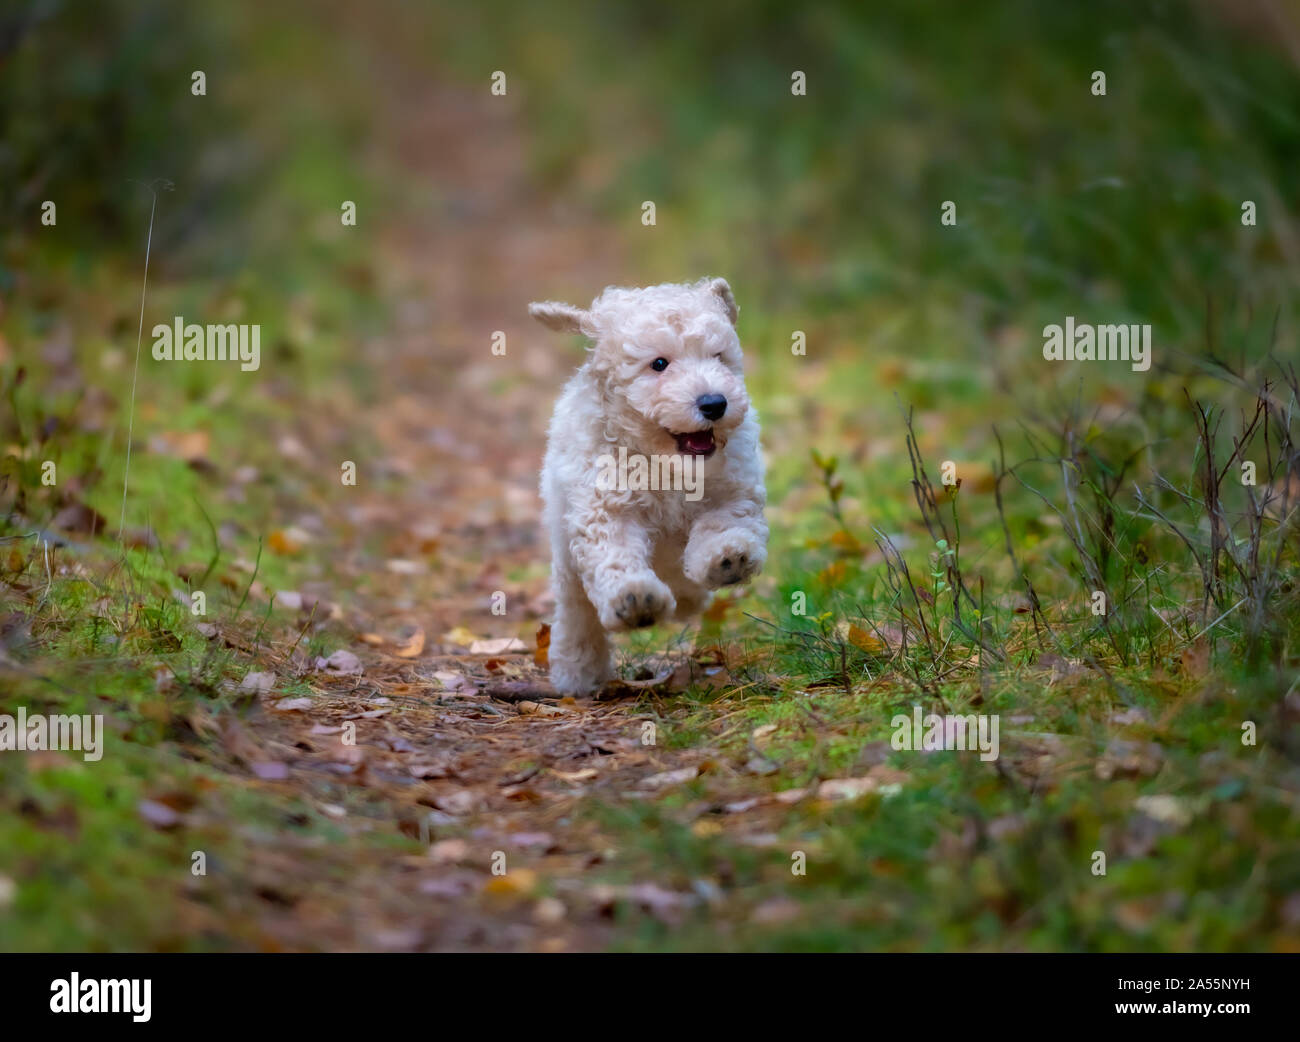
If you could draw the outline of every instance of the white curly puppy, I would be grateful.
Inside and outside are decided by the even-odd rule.
[[[691,284],[664,284],[644,289],[608,287],[587,310],[557,302],[531,303],[530,313],[553,330],[584,333],[595,343],[588,359],[562,391],[551,422],[540,483],[552,548],[552,581],[557,611],[549,651],[552,685],[563,694],[590,693],[614,675],[608,631],[648,626],[670,617],[686,619],[702,611],[716,588],[742,582],[759,572],[766,559],[765,493],[757,421],[743,382],[741,348],[735,328],[738,310],[728,282],[718,278]],[[651,472],[664,478],[647,489],[644,481],[607,480],[611,458],[647,459]]]

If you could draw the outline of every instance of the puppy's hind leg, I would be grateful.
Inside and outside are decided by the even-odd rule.
[[[676,599],[677,605],[674,617],[677,621],[686,622],[697,618],[709,605],[712,598],[712,591],[684,579],[679,582],[672,582],[670,586]]]
[[[653,562],[654,571],[669,588],[677,604],[672,616],[675,621],[686,622],[693,620],[707,608],[712,596],[712,591],[686,577],[681,564],[682,549],[676,541],[664,540],[656,545]]]
[[[557,569],[553,583],[556,602],[556,620],[552,631],[549,653],[551,683],[561,695],[579,695],[593,693],[614,675],[611,647],[606,633],[576,574],[567,566]]]

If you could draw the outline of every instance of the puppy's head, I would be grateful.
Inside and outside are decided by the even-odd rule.
[[[530,304],[530,313],[552,329],[583,333],[595,341],[589,366],[594,373],[610,435],[641,452],[667,455],[678,453],[707,457],[724,447],[729,435],[743,420],[750,406],[743,380],[741,347],[735,329],[738,309],[728,283],[716,277],[691,284],[665,284],[641,289],[608,287],[587,310],[552,302]]]

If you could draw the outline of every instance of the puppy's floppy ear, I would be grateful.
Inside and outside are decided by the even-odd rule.
[[[709,285],[710,290],[718,297],[729,320],[734,327],[738,317],[738,307],[731,289],[727,281],[721,277],[712,279]]]
[[[529,305],[529,314],[554,331],[579,333],[583,332],[584,321],[590,317],[588,312],[572,305],[553,301],[535,302]]]

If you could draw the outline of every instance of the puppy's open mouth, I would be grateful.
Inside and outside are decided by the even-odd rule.
[[[710,456],[714,453],[716,446],[713,430],[709,428],[704,430],[682,434],[674,434],[679,451],[684,455],[692,455],[706,457]]]

